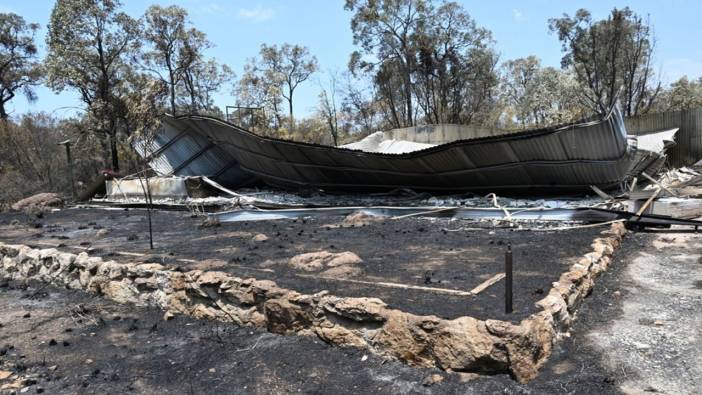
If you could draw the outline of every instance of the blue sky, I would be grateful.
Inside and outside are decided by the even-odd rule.
[[[123,0],[123,8],[129,14],[138,18],[150,4],[177,4],[188,10],[192,21],[197,28],[205,32],[215,46],[208,54],[231,67],[239,76],[247,59],[256,55],[261,44],[279,44],[286,42],[308,46],[317,57],[322,71],[344,72],[350,54],[354,49],[349,23],[351,14],[343,9],[344,0],[291,0],[285,1],[263,0],[168,0]],[[534,55],[540,57],[545,65],[558,66],[561,58],[560,44],[555,36],[548,33],[547,20],[565,13],[572,14],[579,8],[587,8],[597,17],[605,17],[613,7],[629,6],[641,15],[649,15],[654,26],[657,42],[655,63],[665,82],[669,82],[685,75],[696,77],[702,76],[702,48],[697,42],[702,36],[702,24],[698,22],[702,11],[702,2],[693,0],[639,1],[574,1],[550,0],[508,1],[458,0],[480,25],[491,30],[502,60]],[[21,96],[13,100],[8,108],[15,116],[26,112],[47,111],[61,117],[72,114],[71,107],[81,106],[73,92],[65,92],[58,95],[43,87],[38,87],[38,101],[30,104]],[[30,22],[41,23],[42,29],[37,36],[43,56],[47,24],[54,2],[50,0],[12,1],[0,0],[0,12],[15,12]],[[310,81],[303,85],[296,94],[296,112],[301,115],[309,114],[317,105],[318,82]],[[231,87],[227,86],[216,98],[216,104],[221,107],[234,103],[231,93]]]

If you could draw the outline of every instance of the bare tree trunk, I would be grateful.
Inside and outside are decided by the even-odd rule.
[[[289,113],[290,117],[289,122],[290,126],[290,130],[291,132],[294,128],[293,106],[293,91],[291,88],[289,91],[289,97],[288,101],[289,105]]]
[[[119,162],[117,146],[117,138],[116,133],[112,132],[109,136],[110,144],[110,149],[112,165],[112,170],[116,172],[120,171],[119,170]]]

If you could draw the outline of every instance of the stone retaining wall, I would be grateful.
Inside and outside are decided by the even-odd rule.
[[[619,246],[626,229],[617,222],[592,243],[593,251],[587,254],[557,281],[546,297],[537,303],[542,310],[517,324],[498,320],[480,320],[467,316],[449,320],[431,316],[420,316],[389,308],[382,300],[375,298],[340,298],[324,292],[308,295],[278,287],[273,281],[238,278],[223,272],[197,270],[185,272],[158,264],[119,263],[81,254],[64,253],[54,249],[34,249],[27,246],[0,244],[0,278],[22,281],[34,280],[98,294],[116,302],[158,307],[170,314],[185,314],[196,318],[216,320],[260,327],[279,334],[314,335],[334,345],[357,347],[416,366],[429,367],[435,366],[448,371],[473,372],[510,372],[519,382],[526,382],[536,377],[538,370],[546,361],[559,334],[567,330],[580,303],[591,291],[594,279],[610,264],[613,251]]]

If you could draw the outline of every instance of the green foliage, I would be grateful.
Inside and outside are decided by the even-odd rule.
[[[4,105],[13,98],[18,92],[22,92],[28,100],[32,101],[36,100],[34,88],[39,82],[41,74],[41,67],[37,57],[37,49],[33,38],[40,25],[32,23],[27,24],[21,16],[13,13],[0,13],[0,119],[7,119],[8,115]]]
[[[142,55],[146,69],[156,75],[162,82],[168,86],[170,111],[173,115],[177,114],[176,101],[177,97],[176,91],[184,79],[184,71],[191,67],[196,58],[192,52],[210,44],[203,40],[204,34],[194,29],[187,30],[187,10],[174,5],[165,8],[157,5],[152,5],[147,10],[144,16],[144,30],[143,35],[145,43],[151,47]]]
[[[656,104],[656,111],[676,111],[702,107],[702,77],[698,77],[698,79],[690,81],[687,76],[684,76],[673,83],[666,89],[662,92]]]
[[[318,68],[316,57],[310,55],[308,48],[302,46],[285,43],[281,46],[262,44],[258,57],[250,59],[245,66],[244,74],[234,90],[239,103],[249,107],[261,107],[274,118],[270,120],[274,129],[280,128],[282,124],[282,104],[283,100],[287,101],[288,111],[289,128],[294,129],[294,93],[298,86],[309,78]]]
[[[139,22],[119,10],[120,2],[111,0],[58,0],[51,14],[47,41],[49,52],[46,59],[47,83],[57,93],[69,88],[78,92],[86,106],[86,119],[91,131],[109,136],[113,170],[119,170],[117,145],[118,133],[130,133],[120,121],[127,117],[123,93],[128,90],[124,86],[133,73],[131,68],[133,60],[139,48]]]
[[[583,117],[586,113],[586,109],[580,105],[580,90],[577,82],[569,70],[560,70],[550,67],[542,67],[539,59],[534,56],[511,60],[504,63],[501,90],[505,106],[504,110],[505,126],[509,127],[513,119],[522,127],[540,126],[563,123]]]
[[[489,115],[496,103],[494,92],[499,80],[495,71],[497,55],[493,48],[491,33],[486,29],[479,27],[462,6],[454,2],[442,2],[415,0],[387,0],[375,1],[347,0],[346,9],[354,12],[351,24],[355,42],[362,50],[352,54],[349,67],[353,74],[363,73],[373,75],[376,98],[386,121],[394,127],[410,126],[419,123],[489,123]]]
[[[570,67],[574,69],[578,82],[587,89],[583,92],[584,105],[599,113],[606,113],[618,97],[622,101],[625,115],[631,116],[647,112],[655,100],[660,90],[660,83],[654,81],[652,62],[654,42],[650,23],[627,7],[623,9],[614,8],[607,19],[595,21],[589,11],[580,8],[573,17],[565,15],[561,18],[553,18],[549,22],[551,32],[556,32],[563,48],[562,66],[566,68]]]

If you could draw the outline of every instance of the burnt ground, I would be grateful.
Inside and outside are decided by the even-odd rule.
[[[590,244],[603,228],[540,232],[503,229],[459,230],[472,223],[439,218],[407,218],[374,223],[357,227],[340,227],[343,217],[227,223],[214,227],[198,227],[204,221],[186,212],[157,211],[152,214],[156,248],[149,251],[146,212],[142,210],[67,209],[43,214],[41,218],[18,213],[0,213],[0,242],[27,244],[40,248],[53,247],[72,252],[88,251],[92,255],[119,261],[155,262],[180,266],[185,269],[220,270],[237,276],[273,280],[279,285],[305,294],[328,290],[332,295],[379,297],[392,307],[417,314],[452,318],[467,315],[482,319],[491,318],[518,321],[536,311],[534,303],[545,296],[554,281],[584,254],[591,250]],[[352,251],[362,258],[363,274],[351,279],[367,282],[362,284],[341,280],[325,280],[296,271],[287,265],[289,259],[298,254],[323,250],[334,252]],[[504,280],[475,296],[458,296],[413,289],[387,288],[374,283],[378,281],[417,286],[468,291],[495,275],[504,271],[504,253],[510,243],[514,252],[514,314],[504,315]],[[251,237],[260,233],[267,235],[268,241],[256,244]]]
[[[558,343],[553,354],[536,379],[526,385],[518,384],[506,375],[484,376],[463,383],[468,377],[427,369],[412,368],[398,362],[386,361],[358,350],[332,347],[313,337],[275,335],[258,330],[178,317],[170,321],[162,321],[162,311],[113,303],[81,292],[54,288],[20,287],[16,284],[1,284],[0,291],[0,370],[13,374],[0,384],[12,384],[22,377],[28,393],[239,393],[243,394],[320,393],[482,394],[487,393],[525,394],[700,393],[700,292],[702,235],[686,234],[639,234],[629,234],[609,270],[597,280],[593,293],[583,304],[569,336]],[[431,386],[421,384],[432,374],[440,374],[444,380]],[[637,348],[633,341],[645,342],[649,348]],[[650,324],[660,319],[664,325]]]

